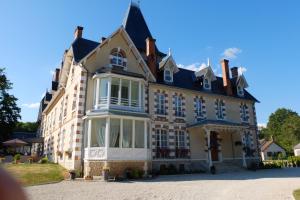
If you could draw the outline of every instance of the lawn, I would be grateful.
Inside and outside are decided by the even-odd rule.
[[[5,169],[17,179],[22,185],[26,186],[42,184],[56,182],[62,181],[66,175],[68,171],[59,165],[55,164],[7,164],[5,165],[4,166],[4,170]]]
[[[293,193],[293,197],[294,195],[295,200],[300,200],[300,189],[297,190],[296,189]]]

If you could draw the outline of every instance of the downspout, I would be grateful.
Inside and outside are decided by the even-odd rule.
[[[81,159],[81,167],[82,165],[81,173],[83,176],[84,172],[84,158],[83,160],[84,154],[84,141],[85,143],[84,138],[85,140],[84,133],[85,135],[86,125],[85,121],[84,119],[83,128],[83,132],[84,134],[82,134],[82,141],[81,156],[82,154]],[[86,83],[85,94],[85,98],[83,114],[85,117],[86,113],[87,96],[88,82],[88,76],[90,72],[88,70],[85,65],[81,63],[80,66],[83,67],[86,72]]]

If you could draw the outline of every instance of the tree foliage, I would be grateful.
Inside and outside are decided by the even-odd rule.
[[[284,148],[290,153],[294,152],[293,151],[293,147],[300,142],[300,116],[295,112],[289,109],[281,108],[280,108],[270,115],[268,125],[267,123],[267,128],[262,130],[262,137],[269,139],[273,138],[276,142]]]
[[[38,128],[38,123],[36,122],[18,122],[16,125],[15,130],[13,131],[22,132],[36,132]]]
[[[0,68],[0,142],[2,142],[7,139],[8,139],[10,134],[11,134],[17,123],[19,119],[21,119],[20,113],[20,109],[17,105],[17,98],[7,92],[11,89],[12,89],[12,84],[7,78],[3,68]]]

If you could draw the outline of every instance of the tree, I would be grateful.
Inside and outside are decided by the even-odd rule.
[[[14,131],[21,132],[36,132],[38,128],[38,123],[36,122],[18,122],[16,125],[15,129],[14,130]]]
[[[266,138],[264,139],[269,139],[273,138],[279,145],[286,149],[289,153],[293,153],[293,147],[300,142],[300,116],[295,112],[289,109],[281,108],[280,108],[270,115],[268,124],[266,129],[263,129],[261,137]]]
[[[17,102],[18,99],[12,95],[8,93],[8,90],[12,89],[12,84],[7,78],[3,68],[0,68],[0,143],[9,138],[9,137],[16,125],[16,124],[20,118],[21,120],[20,111],[21,111],[16,102]]]
[[[290,109],[281,108],[279,109],[278,109],[273,113],[270,115],[268,124],[267,125],[268,130],[269,132],[274,138],[282,134],[282,127],[284,123],[288,120],[290,116],[298,116],[298,114]]]

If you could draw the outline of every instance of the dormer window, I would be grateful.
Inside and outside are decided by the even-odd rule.
[[[241,86],[237,86],[237,90],[238,96],[244,96],[244,90]]]
[[[165,69],[164,72],[164,81],[169,83],[173,82],[173,76],[172,72],[168,69]]]
[[[204,89],[209,90],[211,89],[210,80],[208,78],[204,78],[203,85]]]
[[[122,50],[118,49],[114,49],[111,54],[110,57],[110,63],[115,66],[126,67],[127,61],[125,54]]]

